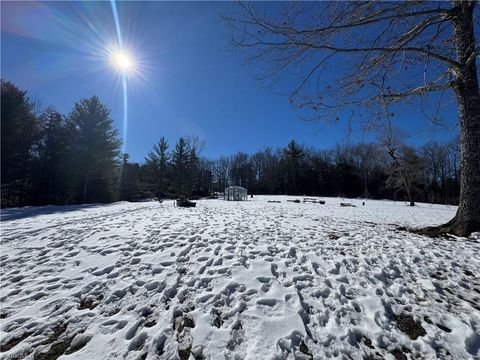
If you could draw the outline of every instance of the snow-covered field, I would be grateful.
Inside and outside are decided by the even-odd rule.
[[[0,358],[67,359],[328,359],[472,359],[480,357],[480,237],[451,240],[427,238],[396,229],[400,226],[421,226],[446,222],[455,214],[455,207],[421,204],[413,208],[389,201],[352,201],[358,207],[339,207],[342,199],[326,198],[326,205],[286,202],[294,197],[259,196],[246,202],[199,201],[196,208],[174,208],[172,203],[120,203],[102,206],[54,207],[6,210],[2,213],[0,343]]]

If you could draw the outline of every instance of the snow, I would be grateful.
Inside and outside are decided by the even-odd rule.
[[[480,237],[449,239],[433,239],[398,230],[399,226],[435,225],[448,221],[455,213],[456,207],[425,204],[409,207],[402,202],[367,200],[365,207],[360,199],[325,198],[326,204],[286,202],[296,197],[276,196],[257,196],[244,202],[228,202],[220,200],[200,200],[195,208],[175,208],[172,202],[120,203],[105,205],[10,209],[2,212],[0,341],[1,359],[42,358],[42,354],[65,359],[295,359],[354,359],[411,358],[478,359],[480,355]],[[357,207],[339,207],[345,201],[353,203]]]

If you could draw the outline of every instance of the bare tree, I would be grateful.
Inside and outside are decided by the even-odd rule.
[[[317,111],[337,113],[340,109],[367,107],[371,126],[383,118],[382,112],[398,101],[419,97],[425,103],[433,92],[441,105],[443,96],[454,96],[458,107],[461,142],[461,181],[460,202],[456,216],[449,223],[436,228],[428,228],[424,232],[429,234],[452,233],[465,236],[480,229],[480,94],[478,82],[476,58],[480,52],[475,41],[475,24],[478,20],[476,1],[454,0],[450,3],[418,1],[398,2],[328,2],[296,3],[286,6],[280,11],[276,8],[268,15],[269,5],[261,4],[239,3],[239,13],[223,16],[233,29],[232,45],[245,51],[247,61],[264,64],[258,79],[265,81],[281,81],[284,74],[297,79],[296,85],[289,93],[292,105]],[[342,74],[332,82],[332,73]]]
[[[460,142],[460,138],[455,138],[447,144],[448,167],[449,177],[453,178],[458,181],[458,176],[460,173],[460,161],[461,155]]]
[[[412,171],[409,171],[411,167],[406,158],[407,148],[404,141],[405,133],[398,129],[392,128],[388,126],[383,131],[380,136],[380,144],[384,147],[386,152],[392,161],[393,162],[389,176],[388,182],[393,188],[397,189],[403,186],[407,196],[410,206],[415,206],[412,191],[412,182],[411,175]]]
[[[430,202],[446,201],[447,196],[445,193],[445,189],[448,176],[448,149],[446,144],[442,144],[435,141],[430,141],[421,148],[422,157],[425,159],[424,180],[429,197]]]
[[[364,197],[367,198],[369,197],[368,184],[368,179],[371,173],[379,159],[380,155],[379,147],[372,143],[362,143],[355,145],[352,149],[352,153],[356,159],[358,166],[362,171],[362,177],[364,192]]]
[[[230,165],[229,174],[229,179],[234,183],[232,184],[245,187],[249,187],[249,179],[251,178],[252,168],[250,163],[248,154],[240,151],[236,154],[232,156]]]
[[[197,136],[190,135],[186,135],[183,137],[185,140],[188,151],[194,151],[197,156],[200,156],[201,154],[205,149],[206,145],[205,141],[201,139]]]
[[[228,185],[230,167],[231,165],[231,159],[223,156],[214,161],[214,177],[215,179],[218,183],[218,191],[223,192]]]

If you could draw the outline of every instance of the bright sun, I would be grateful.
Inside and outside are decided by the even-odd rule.
[[[125,53],[122,52],[118,52],[113,55],[113,59],[112,59],[114,64],[118,69],[122,71],[126,71],[130,70],[133,66],[133,62],[131,58]]]

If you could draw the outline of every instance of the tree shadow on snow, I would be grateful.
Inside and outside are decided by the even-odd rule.
[[[104,204],[83,204],[81,205],[63,205],[59,206],[55,205],[52,205],[37,207],[9,208],[1,209],[0,216],[0,222],[34,217],[42,215],[46,215],[58,213],[65,213],[69,212],[83,210],[101,206]]]

